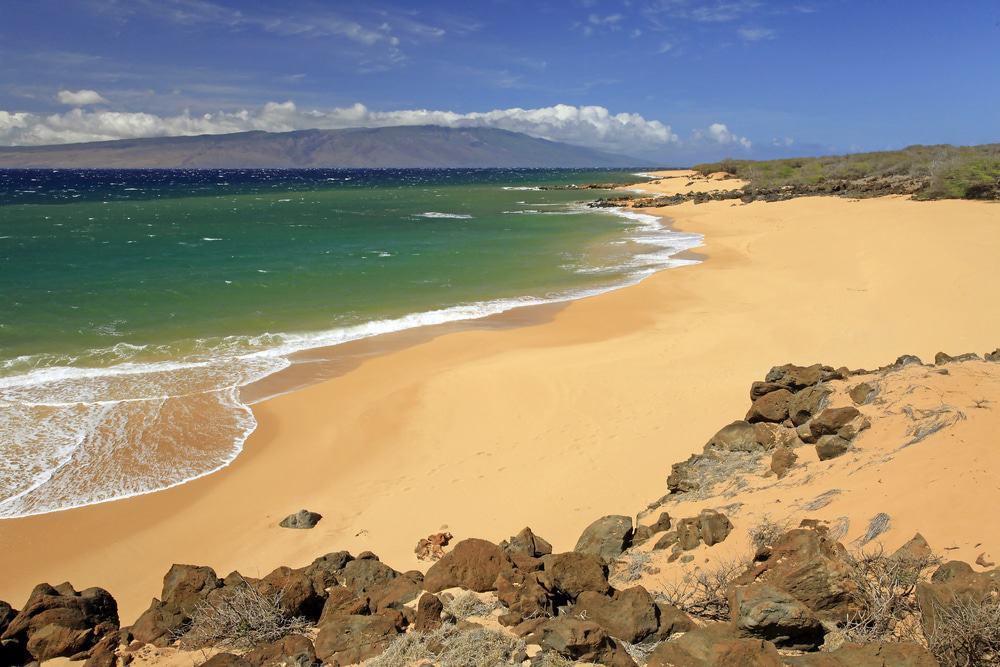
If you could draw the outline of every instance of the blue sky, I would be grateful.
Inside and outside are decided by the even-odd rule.
[[[1000,1],[935,2],[916,0],[581,0],[521,2],[498,0],[417,3],[199,0],[0,0],[0,144],[31,144],[169,134],[435,122],[454,125],[492,125],[645,157],[667,164],[732,155],[756,157],[893,148],[915,143],[978,143],[1000,141]]]

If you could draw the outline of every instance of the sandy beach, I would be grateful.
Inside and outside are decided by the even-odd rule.
[[[234,464],[216,474],[166,491],[117,502],[0,523],[0,598],[18,606],[39,581],[105,587],[118,599],[123,624],[131,623],[159,591],[163,574],[174,562],[210,565],[221,575],[235,569],[255,577],[283,564],[299,566],[326,552],[371,550],[399,570],[425,567],[412,553],[418,539],[445,527],[458,538],[476,536],[500,541],[528,525],[559,549],[571,549],[582,528],[601,514],[634,514],[662,495],[671,464],[695,453],[718,428],[747,411],[749,383],[784,362],[873,368],[908,352],[930,360],[937,351],[982,353],[1000,346],[1000,307],[995,298],[1000,250],[1000,209],[995,204],[965,201],[916,202],[900,197],[859,200],[812,197],[776,203],[692,203],[642,211],[667,217],[677,229],[704,234],[703,263],[661,272],[637,285],[549,310],[514,327],[474,328],[426,336],[348,366],[335,377],[256,405],[259,426]],[[276,527],[283,515],[305,507],[325,516],[316,529],[300,532]],[[688,172],[639,186],[646,191],[672,192],[707,187],[702,180],[688,187]],[[888,544],[910,538],[902,528],[885,536]],[[974,509],[977,500],[970,495],[954,512]],[[925,514],[925,521],[947,521],[947,513]],[[971,547],[952,556],[975,560]],[[928,526],[928,538],[945,532]],[[906,483],[920,471],[911,465]],[[713,180],[711,187],[736,186]]]

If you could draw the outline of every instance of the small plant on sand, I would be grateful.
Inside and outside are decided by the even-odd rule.
[[[645,574],[654,574],[658,572],[658,568],[650,565],[652,558],[651,553],[632,549],[623,553],[615,562],[613,568],[612,578],[628,583],[638,580]]]
[[[934,629],[927,638],[928,648],[943,667],[976,667],[1000,664],[1000,597],[993,593],[980,600],[966,596],[959,596],[946,605],[935,605],[934,618]]]
[[[857,611],[850,616],[844,627],[845,634],[849,641],[866,642],[904,641],[917,639],[917,621],[919,610],[915,597],[915,590],[918,583],[926,578],[930,570],[941,561],[935,555],[886,555],[881,546],[868,551],[861,551],[849,557],[850,575],[855,587],[853,595],[854,605]]]
[[[408,667],[412,665],[433,664],[442,667],[466,667],[472,665],[519,665],[526,658],[524,641],[504,633],[484,628],[459,629],[454,624],[447,624],[436,630],[428,633],[411,632],[401,635],[379,656],[367,664],[371,667]]]
[[[488,616],[500,605],[494,600],[485,600],[472,591],[465,591],[444,601],[444,609],[447,614],[460,621],[472,617],[483,617]]]
[[[181,637],[182,646],[193,648],[215,647],[226,650],[231,649],[240,650],[274,641],[290,634],[305,632],[309,628],[306,619],[299,617],[286,617],[281,608],[283,590],[267,594],[242,578],[236,586],[228,586],[218,595],[199,601],[192,614],[192,620]]]
[[[707,620],[724,621],[731,619],[727,593],[728,589],[735,579],[747,569],[750,560],[737,558],[717,562],[712,565],[686,572],[682,578],[667,585],[656,596],[659,601],[665,602],[693,616]]]
[[[788,522],[781,522],[771,519],[769,515],[765,514],[753,525],[749,528],[748,533],[751,543],[756,551],[773,544],[783,535],[788,531],[789,527]]]

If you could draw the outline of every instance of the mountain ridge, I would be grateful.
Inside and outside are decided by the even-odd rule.
[[[606,167],[628,167],[642,164],[643,160],[495,128],[454,128],[431,125],[329,130],[311,129],[277,133],[258,130],[238,133],[144,138],[38,146],[0,147],[0,168],[347,168]]]

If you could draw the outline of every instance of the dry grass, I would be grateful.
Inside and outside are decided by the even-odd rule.
[[[727,595],[728,589],[734,580],[747,569],[750,563],[749,559],[741,559],[737,558],[718,562],[710,566],[689,571],[679,580],[666,585],[662,591],[656,594],[657,600],[672,605],[691,615],[706,620],[725,621],[730,619],[730,610]]]
[[[495,665],[519,665],[526,658],[524,641],[506,634],[484,628],[459,629],[455,625],[447,624],[432,632],[426,633],[411,632],[400,636],[379,656],[368,663],[369,667],[408,667],[412,665],[433,664],[442,667],[461,667]]]
[[[935,630],[927,639],[928,647],[943,667],[976,667],[1000,664],[1000,598],[993,595],[981,600],[959,595],[951,604],[935,606]]]
[[[789,525],[787,521],[775,521],[765,514],[753,525],[749,528],[748,533],[751,543],[755,550],[759,550],[774,543],[789,530]]]
[[[615,562],[613,566],[612,579],[626,583],[634,582],[639,579],[645,574],[656,574],[659,570],[655,567],[651,565],[652,557],[649,552],[634,550],[630,550],[623,553]]]
[[[880,512],[871,518],[865,534],[859,539],[860,545],[864,546],[890,529],[891,518],[888,514]]]
[[[482,617],[489,616],[500,604],[494,600],[485,600],[472,591],[465,591],[457,595],[444,600],[444,611],[455,619],[460,621],[472,617]]]
[[[917,632],[919,610],[915,597],[916,584],[927,578],[930,570],[941,562],[937,556],[915,557],[886,555],[880,546],[869,551],[862,551],[850,557],[851,578],[856,586],[854,601],[857,611],[848,620],[844,627],[844,632],[849,641],[862,642],[910,641],[919,640]]]
[[[285,616],[280,607],[283,591],[265,595],[244,579],[241,583],[228,589],[213,600],[204,599],[199,602],[192,613],[192,619],[180,638],[184,648],[198,648],[211,647],[226,650],[245,650],[264,643],[275,641],[290,634],[303,633],[309,628],[305,618]]]

